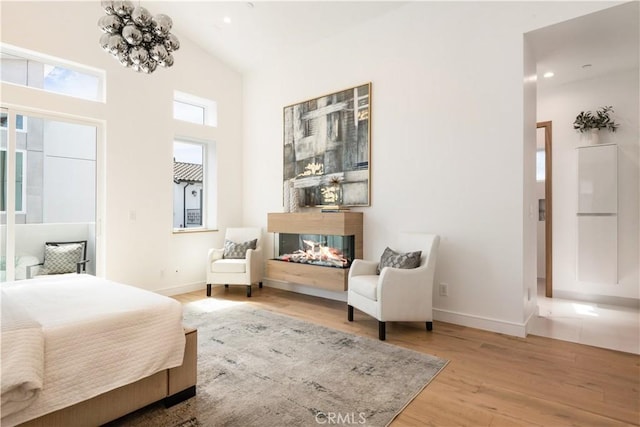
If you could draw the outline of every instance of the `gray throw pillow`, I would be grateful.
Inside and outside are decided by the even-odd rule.
[[[236,243],[229,240],[225,240],[223,258],[226,259],[246,259],[246,251],[249,249],[256,249],[257,245],[257,239],[253,239],[253,240],[241,243]]]
[[[402,253],[397,252],[387,247],[382,255],[375,274],[379,274],[384,267],[389,267],[405,269],[410,269],[418,267],[420,265],[421,251]]]
[[[45,245],[44,268],[48,274],[54,274],[73,273],[77,271],[77,263],[82,261],[84,250],[82,243],[73,243],[75,244],[53,245]]]

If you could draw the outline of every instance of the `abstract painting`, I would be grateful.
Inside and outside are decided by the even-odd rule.
[[[371,117],[370,107],[371,95],[371,83],[361,85],[284,107],[284,171],[283,175],[285,194],[289,191],[299,206],[370,206],[370,139]]]

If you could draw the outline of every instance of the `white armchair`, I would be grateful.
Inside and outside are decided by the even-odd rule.
[[[227,228],[225,235],[225,247],[210,249],[208,254],[207,269],[207,296],[211,296],[212,285],[224,284],[226,288],[230,285],[243,285],[247,287],[247,297],[251,297],[251,285],[256,282],[262,289],[263,265],[263,258],[261,244],[261,228]],[[255,239],[255,249],[251,243]]]
[[[355,259],[349,271],[347,300],[348,306],[348,320],[353,321],[355,308],[377,319],[379,324],[379,340],[386,340],[386,321],[415,321],[426,322],[426,328],[429,332],[433,328],[432,317],[433,284],[439,236],[431,234],[413,233],[402,233],[393,249],[398,252],[406,253],[414,251],[421,251],[419,266],[415,268],[397,268],[384,265],[379,274],[375,273],[380,262]]]

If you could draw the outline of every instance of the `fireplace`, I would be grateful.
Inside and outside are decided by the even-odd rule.
[[[353,260],[362,258],[363,242],[363,214],[359,212],[335,212],[329,213],[309,212],[307,213],[269,213],[267,231],[273,234],[273,251],[266,263],[265,277],[269,279],[299,284],[341,292],[346,291],[349,269]]]
[[[278,233],[278,237],[273,241],[277,244],[277,248],[274,248],[275,260],[327,267],[340,268],[349,268],[355,256],[355,236],[304,234]]]

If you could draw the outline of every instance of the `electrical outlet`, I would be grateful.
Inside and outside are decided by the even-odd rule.
[[[440,283],[439,288],[439,292],[440,296],[448,296],[448,284],[446,283]]]

